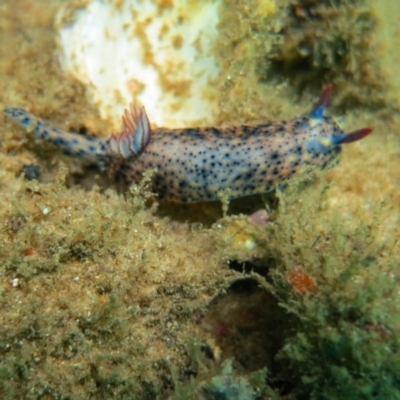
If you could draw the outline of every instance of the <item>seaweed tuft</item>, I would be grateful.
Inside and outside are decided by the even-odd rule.
[[[292,309],[300,317],[302,324],[296,335],[288,339],[280,354],[280,359],[288,361],[293,371],[302,371],[298,374],[301,391],[314,399],[351,398],[355,400],[368,399],[400,399],[400,379],[398,373],[400,365],[400,342],[398,332],[400,325],[399,310],[397,304],[390,304],[398,295],[397,283],[372,267],[367,280],[360,291],[356,289],[349,278],[340,284],[336,292],[321,291],[317,299],[299,304]],[[356,260],[350,268],[365,269],[361,260]]]
[[[333,106],[340,104],[341,110],[363,107],[373,110],[380,110],[389,105],[386,94],[387,84],[376,54],[377,50],[372,40],[378,23],[377,17],[366,0],[337,0],[333,1],[301,0],[294,0],[290,4],[283,28],[279,33],[283,36],[283,42],[276,46],[268,57],[271,62],[271,68],[277,74],[289,79],[292,85],[300,94],[306,89],[313,88],[317,93],[325,84],[330,83],[334,85],[336,93]]]

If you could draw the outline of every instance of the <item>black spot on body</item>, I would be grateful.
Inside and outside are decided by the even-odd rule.
[[[25,117],[25,118],[21,120],[21,122],[24,126],[28,126],[30,124],[31,118],[29,117]]]
[[[68,141],[63,138],[57,138],[53,140],[53,143],[59,146],[62,146],[69,145]]]
[[[76,154],[81,157],[85,156],[87,154],[86,151],[85,151],[81,149],[77,151]]]

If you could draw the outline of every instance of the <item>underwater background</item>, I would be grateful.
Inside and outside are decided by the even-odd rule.
[[[93,167],[61,155],[55,146],[39,141],[4,117],[0,117],[0,302],[0,398],[5,399],[261,399],[400,399],[400,288],[398,280],[400,265],[400,137],[399,15],[400,4],[389,0],[210,0],[198,2],[189,0],[70,0],[3,0],[0,5],[0,108],[19,106],[65,130],[105,137],[118,127],[121,113],[129,101],[139,101],[151,110],[155,126],[241,125],[286,119],[309,112],[322,89],[332,83],[334,93],[327,113],[344,121],[346,133],[367,125],[375,131],[367,138],[344,148],[339,165],[323,171],[309,171],[291,180],[282,191],[222,203],[166,204],[151,192],[151,174],[128,189],[121,188]]]

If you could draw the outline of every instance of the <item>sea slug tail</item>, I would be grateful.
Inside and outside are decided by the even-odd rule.
[[[120,133],[112,134],[110,140],[110,148],[112,152],[124,158],[128,158],[133,155],[137,155],[144,150],[148,143],[150,142],[152,133],[149,121],[145,109],[134,104],[130,104],[129,110],[125,110],[124,114],[122,117],[122,129]]]
[[[4,115],[8,116],[28,131],[33,133],[36,138],[50,142],[62,149],[64,155],[75,156],[83,158],[89,161],[97,161],[106,155],[107,141],[92,136],[88,136],[67,132],[55,127],[41,119],[36,117],[24,109],[15,107],[10,107],[3,110]]]
[[[19,124],[20,125],[29,131],[32,131],[35,127],[38,121],[38,119],[33,115],[29,113],[24,109],[16,107],[9,107],[11,108],[6,108],[3,110],[3,114],[9,117]]]

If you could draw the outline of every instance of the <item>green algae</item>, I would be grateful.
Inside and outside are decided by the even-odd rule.
[[[278,357],[283,361],[289,361],[290,367],[298,380],[297,384],[300,392],[313,399],[348,398],[355,399],[372,399],[399,398],[397,371],[400,360],[398,332],[400,325],[398,305],[398,275],[399,250],[395,245],[399,234],[397,225],[393,226],[385,241],[380,241],[380,232],[370,228],[379,224],[385,214],[391,213],[391,204],[376,202],[375,215],[361,216],[363,211],[359,210],[359,219],[339,219],[340,208],[329,213],[329,188],[322,182],[298,200],[298,188],[303,187],[294,181],[283,195],[286,203],[290,205],[286,211],[288,215],[280,214],[274,223],[285,227],[286,232],[271,225],[267,230],[266,242],[271,254],[276,260],[276,266],[259,281],[280,299],[280,305],[297,318],[300,324],[293,336],[288,335]],[[311,276],[315,284],[307,293],[301,292],[287,273],[301,267],[304,274]],[[314,216],[305,220],[302,215]],[[282,243],[278,248],[276,242]]]

